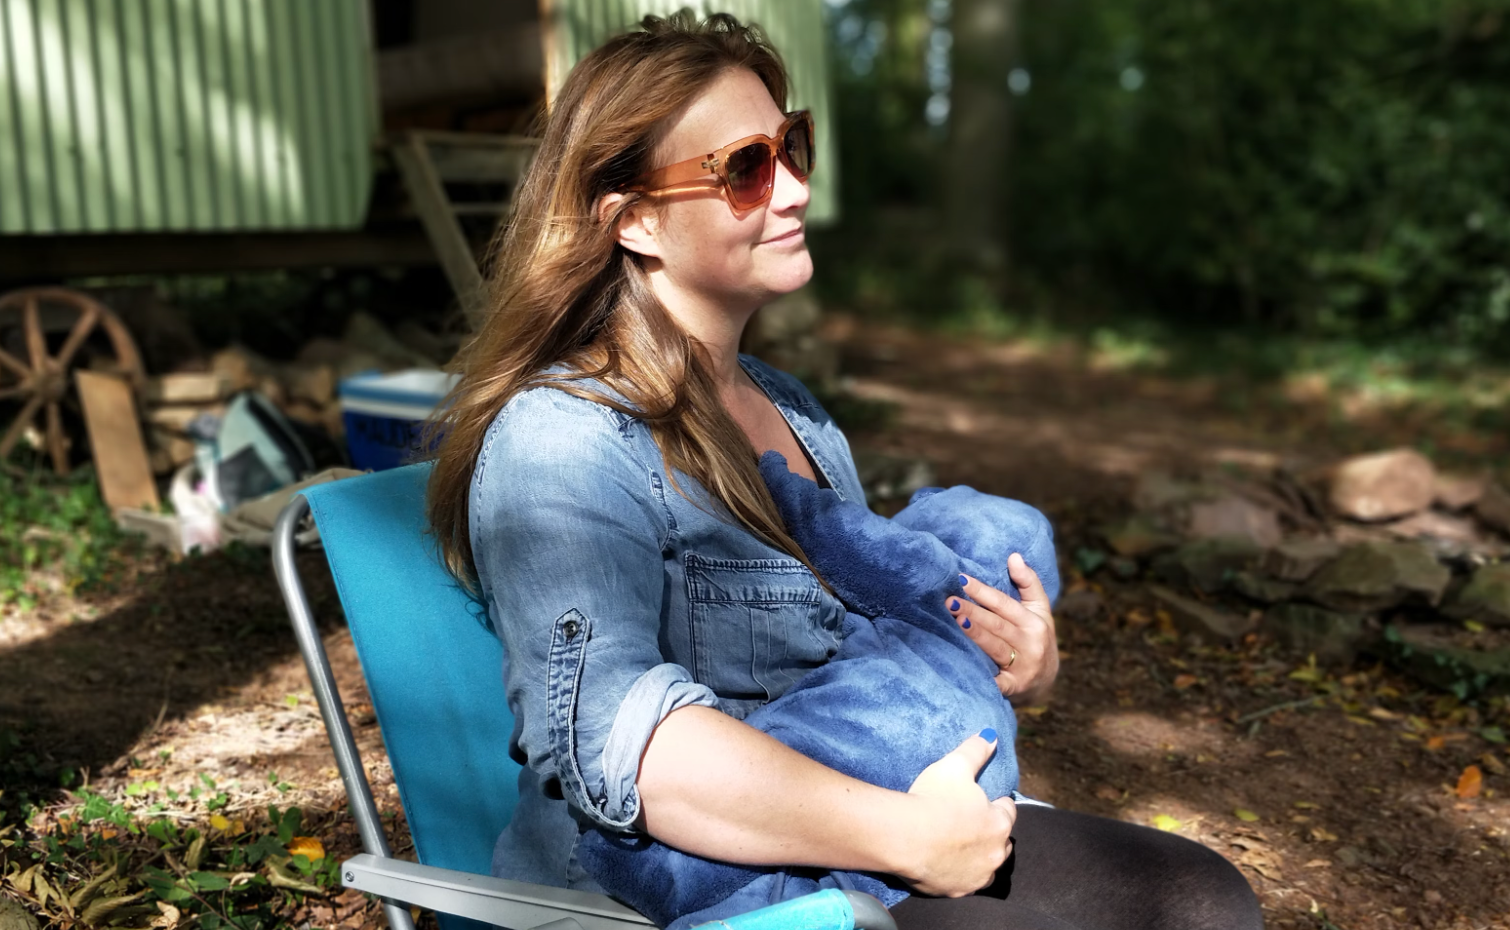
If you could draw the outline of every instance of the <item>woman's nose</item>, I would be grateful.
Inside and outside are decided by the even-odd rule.
[[[805,209],[810,199],[810,191],[808,183],[797,179],[780,159],[777,159],[770,209],[782,212],[793,212]]]

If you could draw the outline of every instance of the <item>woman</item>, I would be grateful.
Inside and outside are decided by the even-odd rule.
[[[510,878],[592,890],[574,852],[583,829],[638,830],[695,855],[744,864],[806,865],[898,875],[920,892],[894,909],[901,926],[1254,927],[1262,924],[1251,891],[1235,868],[1203,847],[1154,830],[985,796],[973,779],[995,744],[975,736],[925,771],[906,794],[870,786],[821,766],[739,721],[834,653],[844,611],[785,530],[756,468],[757,453],[778,450],[799,475],[863,500],[848,445],[831,420],[798,381],[736,352],[742,330],[758,307],[805,284],[813,271],[803,232],[812,126],[783,112],[787,83],[779,59],[758,34],[723,15],[698,23],[683,13],[610,41],[575,67],[558,96],[498,255],[491,315],[467,349],[430,486],[431,521],[451,570],[478,586],[509,656],[505,682],[517,723],[512,748],[524,764],[519,808],[495,850],[494,873]],[[1051,613],[1039,582],[1017,557],[1008,566],[1023,603],[974,581],[949,609],[999,667],[1001,692],[1014,702],[1042,699],[1058,670]]]

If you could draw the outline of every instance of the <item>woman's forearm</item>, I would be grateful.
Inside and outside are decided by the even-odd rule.
[[[768,735],[711,708],[691,705],[669,714],[656,729],[642,759],[638,781],[642,828],[656,839],[681,850],[714,859],[750,865],[800,865],[901,874],[906,871],[907,824],[915,814],[911,796],[880,788],[841,774],[794,751]]]

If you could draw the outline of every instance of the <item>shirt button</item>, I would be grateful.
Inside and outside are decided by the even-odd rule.
[[[563,631],[568,642],[572,640],[577,634],[579,630],[579,623],[575,620],[567,620],[563,626]]]

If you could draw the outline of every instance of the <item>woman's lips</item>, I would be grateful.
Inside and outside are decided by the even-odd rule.
[[[797,228],[769,239],[765,240],[764,244],[772,244],[788,242],[802,239],[804,230],[801,226]]]

